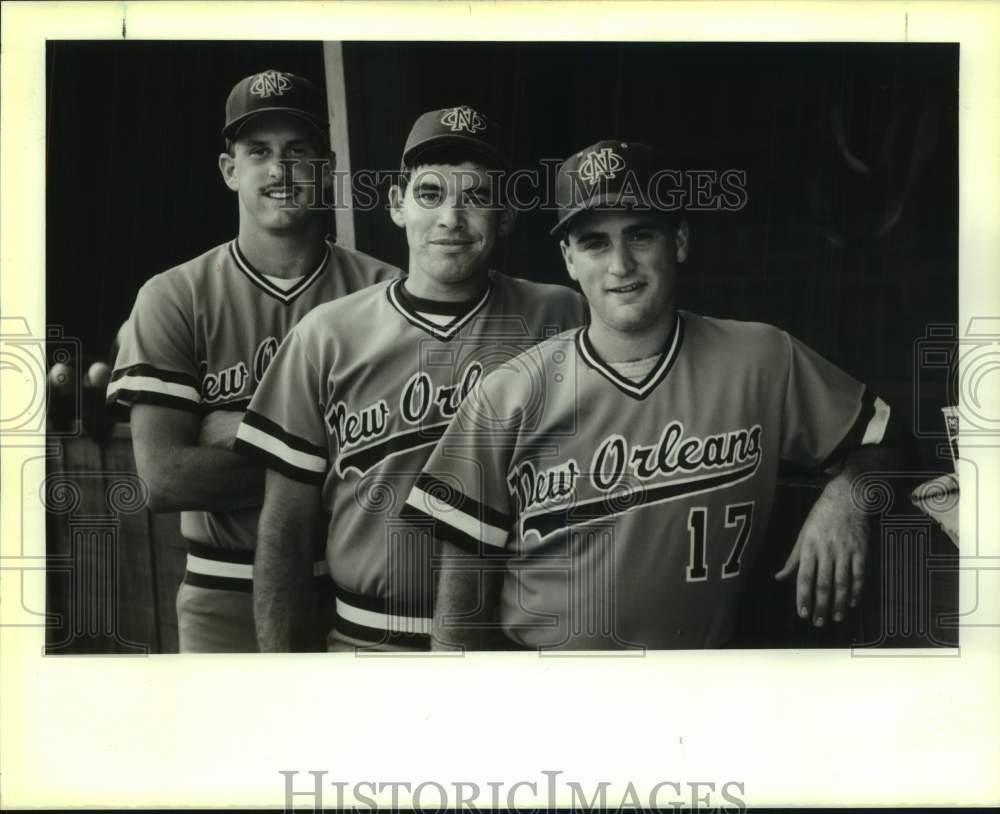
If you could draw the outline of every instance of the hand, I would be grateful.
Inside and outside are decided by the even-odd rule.
[[[850,484],[844,479],[835,479],[828,484],[816,502],[801,529],[794,547],[784,566],[774,577],[778,580],[785,580],[798,568],[796,587],[796,605],[799,617],[805,619],[811,615],[814,626],[822,628],[831,609],[830,600],[833,592],[832,617],[834,622],[842,621],[848,604],[854,608],[860,599],[864,578],[868,532],[867,516],[852,502]]]

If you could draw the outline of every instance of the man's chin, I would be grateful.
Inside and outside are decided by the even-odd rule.
[[[606,320],[615,330],[625,334],[632,334],[645,332],[655,327],[659,320],[649,313],[637,310],[630,312],[623,309],[614,314],[610,314]]]
[[[459,284],[474,278],[481,273],[476,266],[472,265],[466,261],[454,261],[456,262],[443,261],[435,264],[435,276],[440,281],[444,283]]]
[[[304,208],[291,208],[286,210],[270,213],[269,217],[263,219],[262,226],[268,231],[279,233],[292,233],[303,230],[312,220],[312,213]]]

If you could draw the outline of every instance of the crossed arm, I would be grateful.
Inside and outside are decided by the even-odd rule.
[[[131,408],[130,417],[137,471],[149,488],[149,508],[156,512],[191,510],[223,511],[259,506],[263,495],[264,468],[229,449],[242,413],[232,412],[233,426],[231,436],[210,446],[198,444],[203,421],[196,413],[159,405],[137,404]]]

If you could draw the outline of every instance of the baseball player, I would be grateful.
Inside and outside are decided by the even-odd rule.
[[[727,643],[750,566],[764,544],[780,459],[819,469],[840,467],[815,506],[780,577],[798,571],[798,611],[818,625],[839,620],[861,593],[867,530],[864,516],[850,499],[850,482],[860,469],[883,466],[892,455],[880,446],[893,434],[889,407],[862,385],[786,333],[768,325],[706,318],[676,307],[676,270],[689,251],[688,224],[656,207],[655,186],[660,165],[647,145],[607,140],[584,149],[564,162],[558,174],[559,218],[556,228],[568,274],[579,283],[590,307],[590,324],[541,343],[488,377],[462,406],[409,495],[407,515],[432,523],[445,546],[433,635],[442,646],[575,649],[716,647]],[[489,636],[496,606],[504,637],[499,644]]]
[[[489,260],[496,241],[511,228],[512,214],[497,197],[501,173],[507,165],[498,126],[477,110],[464,106],[426,112],[414,123],[403,150],[401,182],[390,190],[390,217],[405,232],[409,248],[408,277],[378,285],[316,309],[291,332],[254,396],[237,437],[236,448],[261,457],[269,467],[255,569],[254,598],[261,649],[279,651],[297,648],[302,597],[308,593],[309,540],[324,508],[330,513],[325,560],[336,591],[337,621],[328,641],[330,650],[366,648],[427,650],[432,612],[430,540],[424,529],[410,527],[398,514],[417,474],[464,397],[488,371],[541,339],[582,323],[585,311],[582,298],[568,288],[527,282],[490,271]]]
[[[228,96],[223,134],[228,149],[218,157],[224,183],[238,196],[240,230],[236,238],[145,282],[123,331],[107,401],[129,410],[137,470],[147,482],[153,511],[181,511],[181,531],[190,542],[186,572],[177,602],[180,652],[247,652],[257,650],[252,614],[252,562],[264,480],[264,468],[231,451],[232,443],[244,410],[287,332],[313,307],[399,274],[398,269],[325,240],[328,213],[321,198],[331,187],[335,157],[329,150],[325,106],[318,90],[307,78],[271,69],[240,80]]]

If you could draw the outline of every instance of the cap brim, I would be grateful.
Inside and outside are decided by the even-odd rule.
[[[258,109],[247,113],[228,123],[222,130],[223,137],[230,140],[234,139],[245,124],[259,115],[278,112],[294,116],[307,122],[316,128],[322,135],[327,132],[329,125],[327,120],[316,117],[294,108],[276,106]]]
[[[579,206],[561,216],[557,223],[550,231],[550,236],[557,236],[567,228],[569,222],[584,212],[604,208],[611,210],[648,209],[659,211],[650,202],[636,196],[628,195],[626,201],[622,201],[623,197],[620,190],[619,192],[600,193],[589,198]]]
[[[497,149],[479,140],[467,136],[455,135],[436,135],[408,147],[404,152],[402,162],[404,166],[412,167],[415,159],[428,150],[437,147],[451,146],[465,149],[474,154],[488,159],[495,163],[502,168],[506,168],[508,164],[507,158]]]

